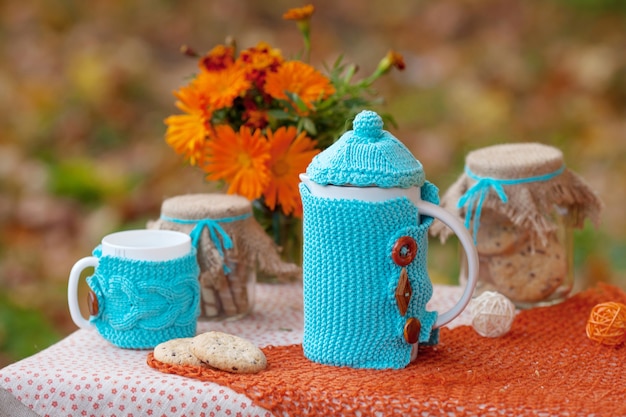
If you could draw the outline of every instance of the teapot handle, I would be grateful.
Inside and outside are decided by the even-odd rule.
[[[441,327],[448,323],[458,316],[467,306],[470,301],[477,282],[479,261],[477,251],[472,238],[469,232],[461,222],[453,215],[439,206],[429,202],[422,200],[417,204],[418,210],[420,215],[425,215],[437,218],[453,230],[457,236],[465,252],[468,266],[468,277],[465,289],[459,301],[448,311],[439,315],[434,327],[437,328]]]

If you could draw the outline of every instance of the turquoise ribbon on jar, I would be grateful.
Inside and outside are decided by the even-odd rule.
[[[504,189],[504,185],[515,185],[536,182],[540,182],[549,180],[563,173],[565,169],[565,165],[555,171],[545,174],[537,176],[523,178],[509,179],[501,179],[489,177],[482,177],[475,174],[466,166],[464,171],[468,177],[476,181],[474,185],[468,189],[458,202],[457,207],[461,208],[466,206],[465,227],[469,230],[473,215],[473,232],[474,243],[476,243],[476,237],[480,224],[480,218],[484,202],[489,193],[493,190],[504,204],[508,203],[508,198]]]
[[[207,218],[201,219],[180,219],[167,216],[161,214],[161,220],[179,224],[196,224],[189,235],[195,248],[197,248],[198,243],[203,230],[207,227],[211,240],[215,245],[221,258],[224,260],[224,250],[232,249],[233,245],[232,240],[226,231],[221,227],[220,223],[229,223],[246,219],[252,215],[247,213],[242,215],[216,219]],[[224,261],[223,266],[224,273],[228,275],[231,271]]]

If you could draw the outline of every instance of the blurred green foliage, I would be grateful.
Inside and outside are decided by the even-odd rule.
[[[602,13],[607,12],[618,13],[622,13],[626,14],[626,3],[621,0],[558,0],[562,5],[564,7],[575,9],[584,12],[589,12]]]
[[[106,201],[106,196],[121,193],[127,188],[125,183],[118,184],[105,181],[95,172],[93,164],[90,160],[86,159],[74,159],[61,161],[49,167],[49,189],[52,194],[58,196],[71,198],[83,204],[90,205],[95,205],[100,204]]]
[[[0,294],[0,360],[5,359],[18,358],[31,355],[50,345],[59,339],[61,335],[55,328],[53,323],[46,317],[45,312],[30,309],[26,309],[15,304],[4,295]]]

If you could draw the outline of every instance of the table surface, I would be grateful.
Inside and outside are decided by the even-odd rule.
[[[94,330],[79,330],[39,353],[8,366],[0,370],[0,416],[81,416],[85,415],[128,416],[161,415],[198,416],[222,415],[241,416],[272,416],[270,412],[254,404],[249,398],[226,387],[175,375],[164,374],[146,365],[147,350],[122,350],[107,342]],[[303,316],[301,284],[257,284],[255,311],[245,318],[237,321],[218,322],[202,321],[198,323],[198,333],[215,330],[242,336],[260,346],[302,344]],[[428,306],[429,310],[444,311],[453,306],[462,295],[459,287],[434,285],[434,294]],[[470,323],[471,319],[467,309],[447,326],[452,327]]]

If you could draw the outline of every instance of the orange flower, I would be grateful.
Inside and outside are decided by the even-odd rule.
[[[272,49],[270,45],[264,42],[259,42],[256,47],[252,47],[241,51],[237,64],[245,67],[247,79],[254,83],[259,89],[263,86],[267,72],[275,71],[283,61],[283,57],[279,49]]]
[[[400,70],[405,70],[405,64],[403,56],[399,53],[392,50],[390,50],[383,59],[380,60],[376,69],[374,73],[368,78],[370,84],[371,83],[381,76],[387,73],[394,67]]]
[[[193,88],[185,87],[174,93],[178,100],[175,105],[186,114],[173,115],[165,119],[165,123],[167,127],[165,138],[167,143],[179,154],[183,155],[188,160],[191,165],[197,165],[202,159],[204,143],[208,134],[207,128],[211,115],[206,106],[204,97]]]
[[[198,76],[193,82],[193,86],[205,96],[211,109],[215,110],[231,106],[236,98],[244,94],[251,86],[250,82],[246,78],[245,69],[237,66],[232,66],[219,71],[210,71],[202,70]]]
[[[267,112],[263,110],[253,109],[248,109],[243,112],[242,119],[245,120],[244,125],[251,128],[255,128],[262,129],[266,127],[269,123],[268,116]]]
[[[271,96],[277,99],[290,101],[286,92],[296,94],[304,103],[309,109],[313,109],[313,102],[327,97],[335,92],[335,89],[327,77],[323,75],[313,67],[300,61],[289,61],[281,65],[277,71],[268,74],[266,80],[265,91]]]
[[[296,21],[296,24],[303,37],[305,48],[307,63],[310,59],[310,52],[311,48],[310,35],[310,19],[314,12],[314,6],[310,4],[299,8],[292,8],[283,14],[283,19]]]
[[[279,128],[274,132],[268,129],[267,136],[270,148],[270,157],[268,164],[270,175],[270,181],[263,193],[266,205],[273,211],[279,204],[284,214],[302,217],[302,205],[298,190],[299,174],[304,172],[314,156],[321,151],[315,147],[317,142],[307,137],[305,132],[297,133],[297,129],[293,126]]]
[[[251,201],[260,197],[269,180],[269,169],[267,165],[269,158],[269,145],[262,135],[260,130],[253,131],[243,125],[237,133],[228,125],[220,125],[215,127],[215,137],[210,141],[206,142],[206,163],[203,168],[208,173],[207,180],[224,180],[229,184],[228,193],[242,195]]]
[[[210,111],[207,106],[208,101],[204,93],[196,88],[193,84],[182,87],[177,91],[173,92],[174,96],[178,99],[175,104],[182,111],[189,113],[200,113],[204,115],[208,118],[211,116]]]
[[[234,46],[217,45],[203,57],[199,61],[200,68],[210,72],[213,71],[219,71],[227,68],[233,65],[235,61],[234,57],[235,53]]]
[[[299,8],[294,8],[290,9],[286,12],[282,16],[284,20],[294,20],[298,21],[307,20],[313,15],[314,11],[314,6],[310,4]]]
[[[399,53],[390,49],[387,54],[383,59],[379,65],[386,69],[393,67],[397,68],[399,70],[405,70],[405,64],[403,56]]]

